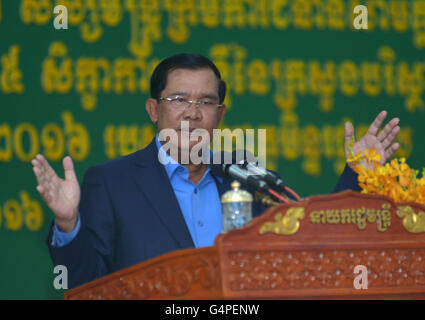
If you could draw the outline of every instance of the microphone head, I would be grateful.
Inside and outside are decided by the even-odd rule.
[[[229,152],[222,151],[224,152],[215,152],[215,153],[211,155],[210,162],[209,166],[210,166],[212,174],[218,177],[219,177],[223,178],[227,176],[227,170],[228,166],[232,164],[232,154]]]
[[[237,149],[232,152],[232,162],[236,164],[242,165],[244,167],[248,166],[247,165],[247,164],[251,164],[257,166],[258,164],[258,160],[250,151],[242,149]]]

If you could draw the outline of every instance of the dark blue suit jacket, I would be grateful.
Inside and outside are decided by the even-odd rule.
[[[172,251],[195,247],[164,167],[158,160],[158,151],[154,140],[149,146],[132,154],[89,168],[86,173],[81,188],[81,199],[79,207],[81,222],[81,228],[76,237],[67,245],[59,248],[51,246],[53,230],[53,222],[47,240],[51,257],[54,265],[65,265],[68,269],[68,287],[71,288],[90,281],[110,273]],[[357,178],[354,172],[346,168],[334,192],[357,187]],[[217,186],[220,196],[231,188],[232,179],[226,177],[221,183],[216,179]],[[252,208],[254,217],[259,215],[267,209],[255,201]],[[252,192],[248,186],[242,184],[242,188]]]

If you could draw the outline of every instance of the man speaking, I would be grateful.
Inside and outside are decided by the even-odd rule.
[[[153,141],[145,148],[129,155],[87,169],[81,188],[75,174],[72,159],[68,156],[62,160],[66,179],[60,179],[41,154],[31,161],[38,184],[37,189],[55,217],[49,232],[47,242],[54,265],[65,265],[68,269],[68,283],[70,288],[90,281],[110,273],[168,252],[187,248],[212,246],[216,237],[223,229],[220,196],[230,188],[231,178],[215,176],[204,162],[194,162],[187,156],[198,142],[189,140],[189,135],[200,128],[211,137],[226,113],[226,107],[223,103],[226,92],[226,85],[215,65],[206,57],[195,54],[178,54],[165,59],[157,66],[151,77],[150,97],[145,106],[152,122],[156,124],[158,132]],[[390,121],[378,136],[379,130],[386,116],[385,110],[379,114],[363,137],[353,145],[356,153],[367,148],[376,148],[381,155],[382,162],[386,162],[399,147],[394,141],[400,129],[397,118]],[[347,164],[334,191],[349,189],[358,190],[356,175]],[[178,134],[175,141],[159,141],[161,131],[172,129]],[[351,123],[345,123],[345,141],[347,145],[355,134]],[[253,217],[258,216],[266,209],[258,203],[253,203]],[[170,152],[162,146],[168,142],[177,153]],[[252,192],[249,187],[242,186]]]

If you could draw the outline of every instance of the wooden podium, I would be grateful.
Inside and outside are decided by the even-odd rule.
[[[394,203],[389,197],[362,194],[351,191],[325,196],[313,196],[302,202],[281,205],[270,208],[261,216],[250,222],[246,227],[219,235],[213,247],[183,250],[163,255],[106,276],[66,292],[65,299],[366,299],[425,298],[425,206],[414,203]]]

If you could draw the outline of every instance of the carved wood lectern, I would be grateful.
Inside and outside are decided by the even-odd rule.
[[[243,229],[232,230],[218,236],[213,247],[176,251],[138,264],[78,287],[65,293],[65,299],[283,299],[360,299],[425,298],[425,206],[414,203],[395,203],[386,196],[368,195],[349,191],[337,194],[311,197],[301,202],[280,205],[270,208],[261,216],[253,220]]]

